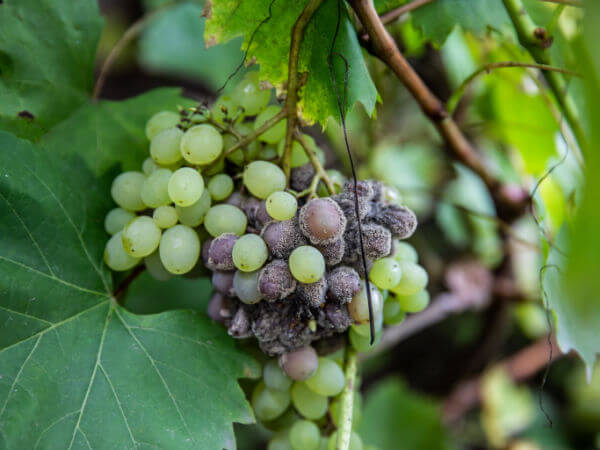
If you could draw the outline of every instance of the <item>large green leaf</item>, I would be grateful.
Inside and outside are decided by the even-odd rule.
[[[96,50],[103,22],[99,14],[97,0],[4,0],[0,8],[0,115],[0,127],[14,132],[30,139],[40,135],[50,127],[64,118],[85,101],[93,85],[93,71]]]
[[[441,45],[456,26],[460,26],[465,31],[477,33],[485,33],[490,27],[501,28],[511,23],[501,0],[437,0],[418,8],[412,12],[414,25],[422,29],[426,38],[432,41],[436,44]],[[376,5],[378,12],[382,13],[407,3],[407,0],[377,0]]]
[[[287,80],[289,55],[292,27],[306,4],[307,0],[290,2],[277,0],[272,5],[272,17],[257,29],[258,25],[267,17],[271,0],[214,0],[208,15],[209,19],[206,24],[205,39],[208,43],[225,42],[240,35],[244,36],[243,49],[249,45],[248,60],[254,59],[260,64],[261,77],[282,89]],[[308,78],[301,94],[302,115],[309,121],[318,121],[325,124],[329,117],[338,117],[337,102],[328,64],[328,58],[337,20],[337,0],[325,0],[306,27],[300,51],[299,71],[307,74]],[[339,31],[334,52],[343,55],[348,64],[347,104],[349,109],[357,102],[361,102],[369,114],[373,112],[377,98],[377,92],[368,72],[354,28],[345,10],[343,9]],[[343,94],[344,76],[344,61],[339,57],[335,57],[335,71],[338,88]],[[252,33],[255,39],[249,43]]]
[[[60,166],[47,153],[7,133],[0,132],[0,323],[0,447],[13,449],[54,448],[159,448],[172,449],[195,448],[219,449],[235,447],[232,422],[252,422],[252,413],[235,379],[256,372],[255,361],[236,349],[232,341],[221,328],[199,313],[178,311],[149,316],[136,316],[117,305],[112,295],[110,276],[102,264],[103,243],[106,239],[101,220],[107,205],[96,195],[103,193],[89,177],[84,176],[85,169],[76,165]]]
[[[219,88],[233,71],[244,56],[240,50],[241,39],[237,39],[217,47],[206,48],[203,38],[205,18],[201,17],[202,6],[198,4],[185,3],[172,9],[165,11],[148,25],[140,38],[138,55],[141,62],[145,67],[157,72],[196,77],[215,90]]]
[[[389,378],[374,386],[367,396],[366,404],[358,431],[366,444],[373,445],[382,450],[402,450],[425,449],[447,450],[453,448],[441,421],[441,415],[439,407],[431,400],[409,391],[405,385],[398,378]]]
[[[41,139],[40,143],[54,154],[63,157],[78,153],[96,175],[102,175],[119,162],[124,170],[140,170],[142,160],[148,156],[149,143],[144,133],[144,124],[155,113],[162,110],[176,110],[177,106],[191,106],[191,101],[180,97],[180,89],[168,88],[161,88],[124,101],[103,101],[85,104],[66,120],[60,123]]]
[[[597,150],[600,146],[600,131],[596,125],[592,125],[590,130],[591,142],[586,150],[585,183],[583,194],[583,200],[580,204],[572,227],[563,229],[557,247],[553,248],[548,257],[544,280],[544,287],[550,305],[557,317],[557,338],[564,352],[574,348],[586,362],[589,374],[600,351],[600,341],[597,336],[600,325],[600,278],[598,274],[598,256],[600,252],[600,214],[597,209],[600,199],[600,154]],[[582,111],[587,117],[586,123],[598,125],[600,118],[600,57],[593,44],[600,39],[600,30],[597,25],[600,18],[600,4],[593,2],[587,2],[586,17],[586,37],[587,48],[578,48],[576,53],[585,70],[587,81],[588,110]]]

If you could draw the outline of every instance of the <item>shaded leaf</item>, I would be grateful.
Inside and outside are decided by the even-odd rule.
[[[382,450],[436,449],[440,450],[454,448],[442,424],[440,409],[432,400],[409,391],[399,379],[389,378],[377,384],[368,394],[364,410],[358,431],[366,444],[373,445]]]
[[[234,348],[232,341],[222,329],[203,315],[188,311],[178,311],[149,316],[136,316],[119,307],[112,296],[110,276],[101,261],[105,238],[101,219],[106,210],[106,203],[97,203],[95,182],[79,173],[72,174],[31,144],[0,131],[0,292],[0,392],[0,442],[3,448],[126,448],[153,447],[177,449],[190,448],[222,449],[235,447],[231,421],[252,422],[252,414],[236,379],[256,372],[255,361]]]
[[[190,3],[186,3],[163,12],[147,26],[140,38],[138,55],[142,64],[153,71],[164,73],[197,77],[213,89],[218,89],[241,61],[243,55],[240,49],[241,39],[237,39],[216,47],[206,48],[203,38],[205,19],[201,17],[202,9],[201,5]]]
[[[249,45],[250,36],[256,31],[248,53],[248,60],[255,59],[260,65],[261,79],[267,80],[281,89],[287,81],[288,59],[292,27],[308,1],[293,2],[275,1],[272,6],[272,17],[256,30],[257,26],[267,17],[271,0],[257,0],[252,2],[237,0],[217,0],[213,2],[206,26],[205,39],[208,43],[225,42],[237,36],[244,36],[243,49]],[[327,61],[335,30],[338,14],[336,0],[326,0],[317,11],[306,28],[300,51],[299,71],[307,74],[308,78],[305,86],[301,91],[301,101],[302,115],[309,121],[318,121],[324,125],[329,117],[338,117],[337,102]],[[357,102],[362,103],[369,114],[373,112],[377,96],[377,92],[368,72],[354,28],[345,10],[342,10],[339,33],[334,51],[344,56],[348,64],[347,104],[349,109]],[[344,81],[344,61],[336,56],[334,63],[337,85],[342,93]]]
[[[0,127],[33,140],[64,118],[85,101],[93,86],[93,75],[96,49],[100,36],[103,21],[99,14],[97,0],[4,0],[0,9],[0,94]]]
[[[117,164],[121,164],[123,170],[140,170],[142,161],[148,156],[149,144],[144,132],[145,123],[155,113],[162,110],[176,111],[177,106],[191,106],[193,102],[182,97],[179,89],[169,88],[162,88],[153,90],[136,97],[123,101],[103,101],[85,104],[66,120],[60,123],[41,139],[40,143],[54,154],[63,157],[75,154],[80,155],[96,176],[102,175]]]

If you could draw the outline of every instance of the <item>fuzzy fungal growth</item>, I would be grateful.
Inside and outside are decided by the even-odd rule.
[[[303,203],[293,219],[282,221],[272,220],[266,211],[265,202],[252,196],[243,196],[236,192],[224,202],[241,208],[247,219],[248,231],[258,233],[268,248],[268,259],[258,270],[247,272],[237,270],[233,263],[232,250],[239,237],[232,233],[223,233],[208,243],[209,249],[204,259],[206,265],[213,273],[213,284],[217,292],[209,304],[209,315],[227,326],[229,334],[236,338],[256,338],[261,349],[270,356],[290,355],[318,341],[334,339],[344,333],[354,321],[347,307],[353,300],[360,297],[364,273],[360,251],[360,243],[355,210],[354,185],[347,182],[342,191],[331,197],[314,198]],[[381,183],[362,181],[357,186],[360,213],[362,220],[363,242],[369,268],[374,261],[391,255],[393,238],[405,239],[415,230],[416,222],[414,214],[407,208],[386,202]],[[301,258],[290,256],[297,248]],[[306,168],[302,166],[295,169],[296,175]]]

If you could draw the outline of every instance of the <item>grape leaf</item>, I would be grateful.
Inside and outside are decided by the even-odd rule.
[[[64,121],[56,126],[40,140],[40,144],[59,156],[63,157],[74,154],[80,154],[87,164],[96,175],[103,175],[118,162],[122,165],[123,170],[140,170],[141,161],[148,156],[149,143],[144,133],[144,127],[147,120],[155,113],[162,110],[176,110],[177,106],[191,106],[193,102],[180,96],[180,89],[162,88],[153,90],[136,97],[123,101],[103,101],[85,104]]]
[[[433,449],[446,450],[454,448],[442,424],[440,411],[438,407],[432,400],[411,392],[407,388],[398,378],[389,378],[380,382],[368,393],[364,410],[358,431],[365,444],[373,445],[382,450],[400,449]]]
[[[437,0],[418,8],[411,13],[414,25],[422,30],[426,38],[438,45],[443,44],[448,36],[458,24],[464,31],[476,33],[484,33],[491,27],[502,28],[511,23],[501,0]],[[375,3],[380,14],[407,3],[407,0],[380,0]]]
[[[287,2],[280,0],[256,0],[252,1],[230,0],[214,0],[207,15],[205,38],[207,43],[225,42],[240,35],[244,36],[243,49],[250,45],[247,60],[256,60],[260,65],[261,79],[266,80],[281,89],[287,83],[288,65],[292,27],[308,1]],[[337,0],[326,0],[316,12],[306,28],[300,50],[299,71],[307,74],[307,81],[301,92],[300,105],[303,117],[310,122],[317,121],[325,125],[329,117],[339,117],[337,102],[328,64],[328,58],[338,17]],[[354,28],[344,9],[340,18],[340,26],[334,52],[343,55],[348,64],[347,105],[351,109],[357,101],[362,103],[369,114],[373,112],[377,98],[377,92],[368,72]],[[334,60],[336,82],[342,95],[344,85],[344,62],[338,55]],[[268,17],[269,6],[272,2],[272,16],[259,27],[260,23]],[[249,42],[254,33],[254,39]]]
[[[140,38],[138,48],[138,57],[142,65],[155,72],[196,77],[215,90],[223,84],[230,73],[234,71],[243,56],[240,50],[241,39],[236,39],[218,47],[206,48],[202,38],[204,31],[204,23],[205,19],[201,17],[202,9],[201,5],[190,3],[185,3],[174,8],[163,12],[147,26]]]
[[[110,276],[102,264],[103,243],[106,239],[101,220],[107,206],[106,190],[98,187],[85,169],[71,164],[62,166],[46,152],[5,132],[0,132],[0,289],[0,413],[0,448],[123,448],[154,447],[169,449],[198,448],[218,449],[235,447],[232,422],[252,422],[252,413],[235,379],[258,372],[254,361],[237,349],[223,330],[203,315],[189,311],[175,311],[149,316],[135,316],[118,305],[112,295]]]
[[[86,101],[93,86],[93,75],[96,49],[103,24],[96,0],[4,0],[0,8],[0,92],[0,127],[30,139],[35,139]]]

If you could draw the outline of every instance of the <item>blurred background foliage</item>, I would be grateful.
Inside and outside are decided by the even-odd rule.
[[[596,45],[600,40],[600,26],[589,26],[583,35],[583,22],[598,23],[595,2],[588,2],[585,9],[531,0],[525,3],[533,20],[551,32],[554,40],[549,52],[553,66],[584,73],[592,82],[587,89],[578,77],[567,77],[567,91],[578,110],[583,128],[590,131],[588,147],[579,148],[539,70],[517,67],[483,71],[467,84],[463,84],[480,67],[504,61],[532,62],[531,56],[521,47],[501,1],[437,0],[395,21],[387,27],[431,90],[450,106],[458,123],[482,152],[487,168],[502,182],[523,184],[533,196],[531,212],[509,224],[499,219],[491,196],[482,180],[466,167],[449,158],[434,129],[407,92],[380,61],[366,58],[380,101],[373,121],[359,105],[348,117],[348,129],[361,176],[378,178],[399,189],[406,204],[417,212],[421,226],[410,242],[417,248],[430,275],[432,297],[439,302],[450,295],[471,303],[457,313],[409,336],[384,351],[366,355],[361,375],[362,409],[358,427],[368,448],[408,449],[506,448],[515,450],[600,448],[600,370],[591,371],[599,345],[600,312],[598,248],[600,177],[599,126],[600,68]],[[103,97],[120,100],[158,86],[183,86],[186,97],[209,101],[242,60],[241,38],[206,49],[204,39],[203,1],[135,0],[100,0],[107,21],[98,55],[99,66],[129,26],[143,23],[139,36],[120,53],[103,91]],[[211,290],[207,279],[176,279],[159,284],[144,273],[131,287],[124,306],[143,314],[178,308],[204,309]],[[319,144],[327,150],[328,165],[349,174],[349,165],[338,124],[331,120],[322,135],[319,125],[311,128]],[[544,340],[551,326],[557,328],[557,338],[564,353],[574,348],[588,363],[587,372],[580,359],[565,355],[552,365],[544,386],[541,381],[549,349]],[[239,426],[237,447],[244,449],[262,448],[269,431],[255,426]],[[380,13],[400,5],[403,1],[376,1]],[[538,352],[519,359],[519,350],[530,348]],[[544,301],[552,307],[553,313],[545,313]],[[583,184],[584,167],[589,175]]]

